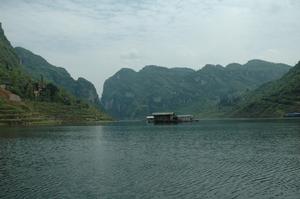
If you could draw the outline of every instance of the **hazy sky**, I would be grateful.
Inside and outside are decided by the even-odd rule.
[[[207,63],[225,65],[232,62],[244,63],[248,60],[255,58],[263,59],[275,62],[281,62],[293,65],[300,59],[300,0],[0,0],[0,20],[8,38],[14,46],[21,46],[41,55],[54,65],[65,67],[71,74],[75,78],[82,76],[93,82],[101,95],[104,80],[123,67],[127,67],[139,70],[145,65],[153,64],[171,67],[178,67],[183,66],[198,69]]]

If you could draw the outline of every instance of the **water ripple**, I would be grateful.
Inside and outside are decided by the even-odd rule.
[[[298,198],[300,194],[300,122],[256,121],[205,121],[195,125],[157,126],[124,124],[98,127],[51,127],[8,129],[0,130],[0,198],[123,198],[181,198],[273,198]]]

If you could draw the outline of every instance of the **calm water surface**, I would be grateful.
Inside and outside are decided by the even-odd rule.
[[[300,120],[239,120],[237,121],[202,121],[196,124],[155,126],[142,123],[117,123],[100,126],[73,126],[14,128],[0,128],[0,198],[101,198],[105,199],[162,198],[178,198],[182,199],[203,198],[300,198]]]

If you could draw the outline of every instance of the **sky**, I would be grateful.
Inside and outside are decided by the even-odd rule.
[[[294,66],[300,59],[300,0],[62,0],[0,0],[0,21],[8,38],[14,46],[21,46],[43,57],[52,64],[66,68],[73,78],[83,77],[94,83],[100,97],[104,81],[123,67],[139,70],[146,65],[156,65],[170,67],[188,67],[198,70],[206,64],[217,64],[226,65],[233,62],[244,63],[252,59],[263,59],[268,61],[286,63]]]

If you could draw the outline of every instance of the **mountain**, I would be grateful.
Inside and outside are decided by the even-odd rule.
[[[94,86],[92,83],[83,78],[79,78],[78,80],[74,80],[68,72],[64,68],[55,66],[47,62],[43,57],[39,56],[24,48],[20,47],[16,47],[15,50],[20,60],[20,62],[24,67],[25,71],[33,77],[38,80],[42,77],[47,81],[51,82],[58,86],[63,88],[75,96],[92,104],[100,105],[100,103],[98,95]]]
[[[4,69],[8,70],[12,68],[12,67],[16,67],[20,65],[19,64],[17,56],[13,48],[12,48],[10,43],[6,37],[2,28],[2,24],[0,22],[0,63],[1,69],[5,70]]]
[[[10,84],[11,82],[15,83],[11,86],[11,89],[18,93],[20,96],[21,92],[18,90],[22,88],[21,87],[16,85],[21,85],[23,81],[26,81],[27,77],[23,76],[18,76],[17,73],[19,73],[21,67],[19,63],[18,57],[16,53],[11,45],[9,41],[6,37],[2,28],[2,24],[0,22],[0,85],[6,84]]]
[[[45,81],[31,76],[31,73],[25,72],[24,67],[21,63],[16,51],[11,45],[6,37],[2,28],[2,24],[0,22],[0,125],[7,125],[24,124],[28,125],[33,124],[51,124],[77,122],[83,123],[88,122],[92,122],[102,120],[111,120],[108,116],[93,106],[91,106],[58,86],[49,81]],[[77,81],[76,85],[79,90],[87,89],[87,91],[92,90],[93,86],[86,80],[79,78]],[[81,92],[87,97],[88,93]],[[59,69],[62,71],[65,69]]]
[[[257,89],[245,95],[241,103],[238,104],[237,109],[233,112],[233,116],[238,117],[281,117],[290,112],[300,112],[300,61],[296,66],[290,69],[289,72],[279,79],[265,84],[261,86]]]
[[[149,110],[158,110],[162,108],[166,108],[173,105],[172,100],[176,96],[180,96],[182,91],[178,90],[178,84],[181,84],[184,91],[184,81],[178,83],[178,80],[184,80],[184,77],[194,72],[193,70],[185,68],[169,69],[163,67],[153,66],[147,66],[140,71],[138,73],[130,69],[123,68],[112,77],[105,81],[102,97],[102,103],[107,111],[113,114],[114,117],[121,118],[136,118],[137,116],[141,116],[149,112]]]
[[[178,113],[193,113],[202,116],[208,117],[213,115],[217,115],[227,110],[220,110],[219,106],[229,104],[235,103],[243,93],[256,88],[266,82],[279,78],[289,70],[290,66],[283,64],[279,64],[258,60],[252,60],[243,65],[235,63],[227,65],[226,67],[219,65],[207,65],[197,71],[186,68],[168,68],[150,65],[137,72],[131,69],[122,69],[105,81],[101,101],[106,111],[116,118],[123,119],[142,118],[146,115],[158,111],[175,111]]]
[[[30,81],[30,77],[22,73],[21,68],[18,57],[14,49],[11,45],[9,41],[6,37],[2,28],[2,24],[0,22],[0,85],[4,85],[6,84],[10,85],[10,89],[16,94],[21,95],[19,96],[23,97],[25,93],[24,83]]]

